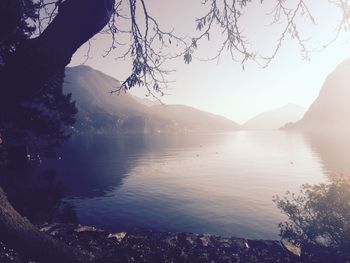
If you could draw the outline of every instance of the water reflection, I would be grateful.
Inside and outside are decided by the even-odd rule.
[[[242,237],[271,239],[278,238],[278,223],[285,219],[272,201],[272,196],[276,194],[283,195],[286,190],[297,191],[303,183],[315,184],[327,181],[328,171],[338,168],[345,169],[349,167],[347,156],[341,154],[349,145],[349,140],[334,141],[334,137],[325,141],[325,137],[284,131],[242,131],[228,134],[201,134],[180,136],[154,135],[105,136],[101,135],[87,136],[74,136],[59,152],[59,158],[44,161],[40,168],[30,170],[30,174],[40,174],[44,171],[54,170],[56,182],[63,185],[64,197],[60,196],[58,209],[63,216],[54,217],[65,222],[67,217],[85,224],[120,231],[143,227],[161,230],[184,231]]]
[[[193,137],[170,135],[156,135],[152,136],[136,134],[138,135],[110,136],[102,135],[80,136],[73,136],[59,151],[58,158],[44,160],[39,170],[55,169],[56,174],[66,187],[66,195],[72,196],[76,198],[90,198],[108,195],[110,191],[119,187],[130,172],[140,162],[144,162],[144,157],[150,154],[155,154],[166,159],[168,149],[175,147],[183,149],[201,145],[204,141],[200,142],[198,135]],[[221,141],[215,136],[208,136],[207,145]]]
[[[147,150],[143,137],[139,136],[127,137],[111,137],[95,135],[96,136],[76,136],[70,139],[62,149],[58,153],[58,158],[45,160],[39,169],[45,170],[54,168],[60,181],[64,182],[66,189],[66,195],[73,196],[77,198],[90,198],[104,196],[111,190],[119,186],[127,175],[132,163],[137,162],[138,156]]]
[[[313,132],[303,133],[305,140],[315,154],[320,159],[324,171],[327,175],[329,180],[328,184],[303,185],[299,191],[294,193],[290,193],[281,200],[278,196],[275,200],[279,208],[288,216],[288,220],[281,224],[281,236],[293,243],[298,244],[301,248],[301,260],[307,262],[348,262],[350,258],[349,248],[350,240],[350,230],[349,225],[350,205],[349,201],[350,195],[350,160],[349,156],[350,142],[349,133],[340,131],[332,132],[320,132]]]
[[[325,170],[331,175],[333,173],[339,173],[350,174],[350,138],[349,133],[338,131],[340,132],[331,132],[305,133],[304,135],[310,147],[315,153],[322,161],[324,165]]]
[[[239,132],[228,134],[198,134],[194,136],[164,136],[150,137],[144,136],[76,138],[64,149],[57,172],[66,185],[70,186],[71,190],[65,200],[74,203],[79,218],[83,224],[89,224],[117,231],[138,227],[152,228],[161,230],[186,231],[240,236],[254,238],[278,238],[278,224],[283,217],[271,201],[272,195],[284,193],[287,189],[296,191],[304,182],[317,183],[326,180],[320,161],[310,149],[302,134],[290,133],[276,131],[274,132]],[[81,155],[77,149],[85,149]]]

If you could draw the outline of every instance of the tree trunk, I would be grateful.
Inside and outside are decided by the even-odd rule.
[[[100,31],[109,21],[114,4],[114,0],[67,0],[60,5],[58,14],[40,36],[23,42],[9,59],[0,72],[1,86],[0,106],[7,110],[12,107],[14,99],[22,102],[24,98],[29,97],[44,85],[52,76],[61,71],[70,61],[72,56],[79,47]],[[12,105],[8,105],[10,101]]]
[[[0,227],[1,239],[9,248],[13,248],[17,252],[39,262],[58,262],[56,263],[67,262],[71,263],[80,262],[88,262],[92,260],[92,256],[82,251],[68,246],[41,232],[26,219],[19,214],[10,204],[1,188],[0,189]]]
[[[17,107],[16,102],[20,103],[34,94],[54,75],[64,69],[77,49],[97,33],[108,23],[114,4],[114,0],[67,0],[60,5],[58,14],[40,36],[22,43],[0,71],[0,93],[0,117],[6,119],[6,113]],[[0,187],[0,239],[7,245],[22,254],[39,262],[88,262],[90,258],[80,251],[69,247],[41,232],[27,220],[17,213],[7,200],[4,193]]]

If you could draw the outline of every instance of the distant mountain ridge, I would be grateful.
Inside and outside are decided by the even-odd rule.
[[[195,131],[215,130],[222,131],[235,130],[240,129],[240,125],[222,116],[203,111],[200,111],[192,107],[183,105],[156,105],[151,107],[152,110],[156,111],[158,116],[165,118],[168,116],[185,126],[187,129]],[[208,127],[212,125],[212,127]]]
[[[339,65],[336,68],[326,79],[320,91],[319,95],[307,111],[304,116],[300,121],[286,125],[284,128],[291,130],[298,130],[312,132],[331,132],[350,131],[350,59],[343,62]]]
[[[273,110],[267,111],[257,115],[246,122],[242,125],[242,129],[247,130],[273,130],[278,129],[290,122],[294,122],[300,120],[303,116],[306,110],[306,109],[300,106],[293,104],[287,104],[287,105]]]
[[[76,100],[76,105],[78,109],[77,120],[74,129],[78,132],[92,131],[97,132],[136,133],[199,132],[229,131],[239,129],[240,126],[236,123],[223,117],[186,106],[180,105],[173,105],[165,106],[135,97],[127,93],[122,93],[119,95],[109,93],[112,89],[120,86],[119,81],[99,71],[93,69],[87,66],[78,66],[76,67],[66,68],[66,75],[64,85],[64,93],[72,93],[73,100]]]

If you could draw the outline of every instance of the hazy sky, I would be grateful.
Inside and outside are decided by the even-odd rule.
[[[288,103],[294,103],[307,108],[316,97],[326,77],[337,65],[350,56],[350,33],[342,32],[337,41],[327,48],[319,52],[311,53],[311,61],[303,60],[296,43],[288,36],[273,63],[267,68],[263,69],[253,63],[248,63],[244,71],[239,63],[232,61],[228,55],[224,55],[219,63],[194,61],[189,65],[184,64],[182,59],[169,62],[169,69],[177,69],[168,79],[177,81],[169,85],[168,95],[161,98],[165,103],[174,104],[184,104],[227,117],[241,124],[258,113],[282,106]],[[200,4],[201,0],[179,0],[175,1],[167,0],[149,0],[150,13],[159,19],[160,24],[169,29],[174,28],[176,32],[185,35],[192,35],[195,27],[194,19],[200,16],[204,11]],[[250,40],[253,49],[265,55],[269,55],[283,25],[268,26],[272,19],[271,15],[266,15],[272,8],[272,0],[262,6],[258,3],[248,5],[241,27]],[[310,1],[310,9],[316,19],[316,27],[301,17],[298,22],[302,37],[307,40],[306,44],[310,47],[319,47],[331,39],[335,34],[336,25],[341,18],[340,11],[328,4],[327,0]],[[102,57],[104,50],[108,48],[109,40],[106,36],[97,35],[92,42],[91,58],[85,63],[118,79],[124,79],[130,71],[130,63],[123,61],[115,61],[113,54],[106,58]],[[200,55],[213,54],[219,47],[220,37],[216,37],[217,32],[213,32],[213,36],[211,41],[200,46]],[[87,46],[83,46],[73,58],[71,66],[81,64],[84,59]],[[141,96],[146,92],[139,88],[134,88],[133,93]]]

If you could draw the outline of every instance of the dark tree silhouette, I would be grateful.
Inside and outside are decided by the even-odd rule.
[[[55,18],[38,37],[30,38],[35,30],[34,26],[39,18],[38,14],[43,6],[35,1],[27,0],[1,0],[0,16],[3,20],[0,36],[0,81],[1,85],[0,108],[0,148],[5,148],[6,158],[13,160],[16,166],[24,162],[28,147],[34,152],[49,153],[67,137],[65,126],[74,124],[75,106],[70,99],[70,95],[62,94],[62,86],[64,74],[64,68],[69,62],[76,49],[104,27],[109,19],[113,1],[90,0],[82,1],[73,0],[62,3]],[[7,245],[27,257],[40,262],[87,262],[94,258],[91,255],[65,245],[42,233],[27,220],[19,215],[7,200],[4,193],[0,188],[0,225],[1,239]],[[77,13],[81,14],[78,22],[76,18]],[[84,5],[83,12],[79,9]]]
[[[32,24],[38,19],[37,11],[40,6],[31,0],[21,1],[10,1],[4,0],[3,5],[1,18],[6,18],[14,20],[10,23],[3,23],[4,27],[1,32],[1,44],[0,59],[2,66],[0,70],[2,94],[0,101],[0,132],[1,142],[0,147],[7,152],[7,161],[14,161],[16,166],[25,161],[28,151],[35,155],[41,153],[52,153],[55,146],[59,145],[61,141],[67,137],[65,127],[74,123],[74,116],[76,112],[75,106],[70,100],[70,95],[64,95],[62,92],[62,86],[64,75],[64,68],[59,69],[54,73],[50,74],[40,88],[35,83],[27,82],[14,72],[7,71],[8,68],[20,47],[26,42],[36,29]],[[28,91],[27,96],[23,95]]]
[[[21,2],[20,1],[2,0],[0,3],[1,16],[0,19],[0,65],[3,66],[8,57],[13,53],[14,53],[19,44],[30,37],[35,30],[35,26],[30,25],[30,21],[33,22],[37,19],[37,11],[40,6],[36,4],[31,0],[25,0]]]
[[[332,177],[332,182],[328,184],[312,185],[305,184],[298,195],[290,193],[284,198],[276,196],[274,200],[281,211],[287,215],[289,220],[280,224],[280,233],[282,237],[301,247],[302,255],[305,262],[348,262],[350,259],[350,251],[349,253],[350,240],[350,176],[336,175]]]

